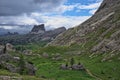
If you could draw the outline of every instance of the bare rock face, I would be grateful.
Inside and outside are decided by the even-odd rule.
[[[33,34],[41,34],[45,32],[45,29],[44,24],[40,24],[42,25],[34,25],[34,26],[30,33]]]
[[[57,36],[67,30],[66,29],[65,27],[61,27],[53,30],[47,31],[45,31],[45,32],[41,34],[35,35],[34,36],[30,38],[30,40],[35,41],[51,41]]]
[[[14,46],[12,44],[8,43],[6,45],[6,50],[9,51],[13,51],[14,50]]]

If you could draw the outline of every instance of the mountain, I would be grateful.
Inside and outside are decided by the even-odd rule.
[[[91,44],[90,49],[89,47],[89,51],[97,52],[101,51],[103,52],[114,51],[112,52],[116,51],[120,51],[120,0],[104,0],[100,7],[99,8],[93,16],[86,21],[79,25],[79,26],[72,28],[68,30],[56,37],[56,39],[55,39],[50,43],[47,45],[52,45],[56,46],[54,45],[61,46],[66,45],[79,44],[84,45]]]
[[[20,34],[26,34],[29,33],[29,32],[32,29],[33,25],[18,25],[18,24],[0,24],[0,25],[2,28],[0,28],[0,35],[2,32],[4,34],[8,33],[8,32],[13,33],[16,32]],[[4,27],[6,27],[5,29]],[[9,28],[9,27],[11,27]],[[8,27],[8,28],[7,28]],[[28,28],[29,27],[29,28]],[[11,29],[10,29],[11,28]]]
[[[18,44],[22,44],[34,42],[39,42],[43,41],[48,42],[52,41],[56,36],[65,31],[66,31],[66,28],[65,27],[61,27],[53,30],[46,31],[45,28],[44,24],[40,24],[42,25],[35,25],[31,31],[29,33],[25,34],[11,35],[1,36],[0,39],[0,44],[7,43]]]
[[[0,28],[0,35],[3,35],[7,33],[8,31],[6,29]]]

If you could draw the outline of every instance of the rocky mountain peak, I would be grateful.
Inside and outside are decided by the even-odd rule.
[[[33,34],[41,34],[45,32],[45,29],[44,24],[40,24],[42,25],[34,25],[34,26],[30,33]]]

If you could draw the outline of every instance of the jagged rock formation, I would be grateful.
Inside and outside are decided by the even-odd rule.
[[[30,33],[33,34],[41,34],[45,32],[45,29],[44,24],[40,24],[42,25],[34,25],[34,26]]]
[[[66,31],[66,28],[65,27],[61,27],[53,30],[47,31],[45,31],[45,32],[41,34],[35,35],[30,39],[33,41],[39,41],[41,38],[41,41],[49,41],[53,40],[56,36],[65,31]]]
[[[77,44],[81,44],[85,45],[87,44],[91,45],[90,46],[88,50],[92,50],[90,51],[95,52],[103,51],[101,52],[112,51],[120,51],[120,0],[104,0],[100,7],[92,17],[83,23],[78,26],[74,28],[72,28],[66,31],[58,36],[57,37],[57,38],[47,45],[66,45]],[[89,44],[90,42],[92,44]]]

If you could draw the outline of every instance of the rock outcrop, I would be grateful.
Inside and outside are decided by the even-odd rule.
[[[45,32],[45,29],[44,24],[40,24],[42,25],[34,25],[33,29],[31,30],[30,34],[41,34]]]
[[[47,31],[46,31],[42,34],[35,35],[29,40],[36,41],[41,41],[39,40],[44,41],[51,41],[57,36],[61,33],[67,30],[66,29],[65,27],[61,27],[53,30]]]

